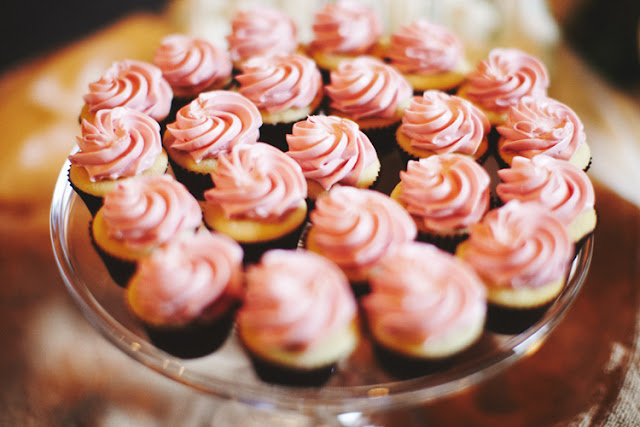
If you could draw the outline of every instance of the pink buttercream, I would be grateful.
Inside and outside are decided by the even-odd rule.
[[[141,250],[159,245],[166,242],[183,230],[194,230],[201,225],[202,213],[197,201],[182,184],[176,181],[171,175],[143,175],[135,177],[117,184],[111,192],[106,195],[102,209],[104,219],[108,235],[112,238],[121,241],[134,250]]]
[[[348,115],[356,120],[371,117],[387,119],[400,118],[402,104],[408,101],[412,97],[413,91],[406,79],[395,69],[376,58],[363,56],[352,60],[345,60],[340,63],[337,70],[331,71],[331,83],[324,88],[331,101],[330,106],[335,109]]]
[[[464,51],[462,42],[454,33],[445,27],[430,22],[424,19],[419,19],[402,27],[396,32],[391,35],[390,46],[385,55],[394,67],[404,74],[436,74],[452,70],[459,65],[464,58]]]
[[[141,259],[128,289],[128,299],[135,303],[135,313],[148,324],[178,326],[219,316],[223,308],[229,309],[233,300],[239,300],[241,296],[243,251],[238,243],[224,235],[206,232],[174,239]]]
[[[481,223],[472,225],[469,239],[465,242],[466,248],[461,254],[462,258],[472,266],[479,275],[498,287],[521,288],[542,286],[563,279],[567,274],[573,254],[573,246],[565,225],[546,206],[533,202],[523,203],[513,200],[503,206],[487,213]]]
[[[490,124],[484,113],[470,102],[457,96],[451,95],[435,90],[428,90],[421,96],[414,96],[409,106],[405,109],[400,130],[410,140],[410,145],[416,149],[429,151],[436,154],[449,153],[457,153],[471,155],[475,153],[483,140],[490,130]]]
[[[100,79],[89,84],[89,92],[83,96],[90,113],[95,113],[102,109],[126,106],[149,115],[157,121],[162,121],[168,116],[173,98],[173,93],[169,84],[162,76],[162,71],[154,65],[145,62],[134,60],[126,60],[113,64]]]
[[[264,349],[276,348],[293,351],[303,350],[313,346],[331,334],[350,327],[357,313],[356,303],[348,282],[341,270],[328,260],[311,252],[300,251],[271,250],[262,257],[260,263],[249,267],[246,274],[247,287],[242,307],[238,314],[238,323],[241,329],[251,331],[258,342],[253,343]]]
[[[367,136],[359,129],[357,124],[351,120],[332,116],[310,116],[307,120],[294,123],[292,134],[286,135],[289,150],[286,154],[295,160],[301,167],[305,178],[319,183],[326,191],[335,184],[356,185],[364,169],[376,161],[377,155],[375,149]]]
[[[378,17],[371,8],[354,1],[339,1],[335,3],[328,3],[315,14],[312,26],[314,35],[310,45],[312,51],[358,55],[367,52],[377,43],[382,33],[382,25]]]
[[[171,86],[175,96],[184,97],[193,97],[206,89],[220,88],[230,80],[232,69],[231,61],[228,52],[217,47],[203,39],[181,34],[172,34],[164,38],[155,53],[153,63],[162,70],[163,76]]]
[[[105,109],[98,111],[93,122],[82,120],[82,136],[77,138],[78,152],[69,157],[71,163],[83,167],[88,173],[91,181],[110,180],[137,175],[150,168],[154,163],[157,157],[162,151],[162,147],[159,124],[148,115],[126,107],[117,107],[113,109]]]
[[[230,54],[233,61],[237,62],[244,61],[255,56],[291,53],[297,49],[297,31],[294,23],[288,15],[278,9],[266,8],[258,8],[250,10],[240,11],[231,21],[231,33],[226,38],[228,42]]]
[[[522,202],[529,201],[538,201],[553,210],[565,225],[569,226],[581,213],[594,208],[595,194],[592,182],[583,170],[566,161],[557,159],[544,155],[537,155],[530,159],[519,157],[515,157],[510,168],[498,170],[498,174],[502,182],[498,184],[496,190],[499,197],[505,202],[516,199]]]
[[[538,154],[544,154],[564,160],[569,160],[586,139],[583,124],[575,112],[563,103],[547,97],[525,97],[509,110],[505,124],[496,128],[501,135],[498,148],[501,154],[516,155],[530,158]]]
[[[309,107],[318,96],[322,88],[322,77],[313,60],[300,54],[292,54],[288,55],[277,55],[258,57],[248,60],[242,67],[242,71],[236,78],[240,85],[239,92],[248,98],[261,110],[270,113],[276,113],[290,109]]]
[[[400,171],[401,185],[400,201],[412,216],[421,229],[436,233],[467,229],[470,225],[480,221],[489,208],[490,193],[489,192],[490,178],[485,169],[472,159],[465,156],[453,154],[443,154],[421,159],[417,161],[410,160],[407,165],[407,171]]]
[[[370,277],[371,293],[363,298],[363,305],[367,314],[369,327],[374,335],[391,336],[395,339],[415,345],[423,344],[428,345],[430,341],[467,327],[472,327],[478,320],[483,321],[486,311],[486,290],[480,279],[470,267],[454,256],[438,249],[430,244],[414,242],[402,246],[382,259],[375,273]]]
[[[202,93],[193,101],[178,111],[175,122],[167,125],[167,132],[163,143],[170,149],[186,152],[197,162],[207,158],[213,158],[222,153],[228,152],[233,146],[240,144],[253,144],[257,141],[262,120],[259,110],[253,103],[243,96],[235,92],[227,91],[213,91]]]
[[[466,82],[463,86],[464,96],[485,110],[500,113],[506,113],[511,106],[515,105],[525,96],[546,96],[549,80],[547,69],[541,61],[533,56],[517,49],[509,48],[494,48],[489,52],[488,59],[481,61],[474,71],[468,74]]]
[[[262,220],[277,219],[295,209],[307,195],[307,184],[299,165],[277,148],[264,143],[257,143],[252,145],[235,145],[229,153],[220,155],[217,168],[211,175],[215,187],[204,192],[206,202],[220,205],[227,218],[238,219],[257,219]]]
[[[343,186],[338,186],[318,198],[314,209],[310,214],[314,241],[307,242],[325,256],[344,268],[366,269],[371,267],[386,253],[399,245],[414,240],[417,234],[416,225],[405,209],[398,203],[385,194],[372,190]]]

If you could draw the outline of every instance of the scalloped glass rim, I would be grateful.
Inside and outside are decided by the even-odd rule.
[[[362,412],[411,406],[453,394],[493,376],[524,356],[535,352],[550,333],[561,320],[578,293],[586,277],[593,253],[593,236],[589,237],[575,258],[566,288],[540,320],[527,330],[500,343],[498,352],[461,364],[453,369],[413,379],[369,385],[338,387],[327,386],[315,389],[293,388],[260,383],[253,385],[242,384],[194,370],[184,360],[168,355],[132,332],[109,313],[94,296],[88,286],[78,275],[69,252],[68,240],[70,227],[70,214],[76,203],[82,204],[68,182],[67,172],[70,164],[66,161],[59,175],[54,191],[50,214],[50,233],[55,259],[64,282],[70,294],[90,324],[114,345],[135,360],[167,377],[200,391],[219,397],[236,400],[257,406],[313,413],[317,412],[338,414],[358,411]]]

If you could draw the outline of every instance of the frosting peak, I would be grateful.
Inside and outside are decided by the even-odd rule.
[[[167,125],[167,132],[164,143],[170,149],[187,152],[197,163],[206,158],[213,158],[222,153],[228,152],[233,146],[240,144],[253,144],[257,141],[262,120],[259,110],[250,100],[238,93],[229,91],[211,91],[202,93],[193,101],[178,111],[175,122]]]
[[[470,225],[479,222],[488,210],[490,197],[489,190],[490,178],[486,170],[470,157],[453,154],[436,155],[416,161],[410,160],[407,165],[407,171],[400,171],[401,185],[400,201],[417,223],[419,229],[429,232],[447,232],[467,229]]]
[[[298,206],[307,196],[307,184],[299,165],[279,149],[264,143],[258,143],[251,145],[236,145],[227,153],[219,155],[217,168],[211,175],[214,187],[204,193],[206,201],[220,205],[227,218],[260,219],[274,219],[279,218]]]
[[[175,95],[182,97],[192,97],[205,90],[225,85],[231,77],[232,66],[231,61],[227,52],[218,48],[206,40],[182,34],[172,34],[164,38],[154,55],[153,63],[162,70],[163,76],[171,86]]]
[[[310,116],[306,120],[295,123],[292,130],[292,134],[286,135],[289,150],[286,154],[296,161],[301,167],[305,178],[318,182],[326,190],[338,183],[349,185],[356,185],[364,169],[377,160],[377,154],[368,137],[361,131],[355,122],[334,116]]]
[[[428,90],[421,96],[414,96],[409,106],[405,109],[400,130],[410,141],[411,147],[437,154],[457,152],[461,154],[472,155],[477,151],[481,143],[490,130],[490,123],[481,110],[465,99],[436,90]]]
[[[247,288],[243,304],[238,314],[238,322],[242,328],[258,332],[252,335],[260,343],[252,343],[264,349],[283,348],[294,351],[310,348],[338,331],[349,327],[357,313],[356,304],[347,280],[342,271],[327,259],[310,252],[298,250],[271,250],[262,257],[260,263],[249,267],[246,274],[247,280]]]
[[[162,152],[162,148],[159,124],[148,115],[126,107],[117,107],[113,109],[105,109],[98,111],[93,122],[82,120],[82,136],[76,139],[80,151],[70,156],[70,161],[74,164],[84,167],[87,171],[91,181],[110,180],[137,175],[151,167],[158,155]]]
[[[365,53],[377,43],[382,33],[382,25],[379,19],[372,9],[354,1],[339,1],[335,3],[328,3],[315,14],[312,27],[314,35],[311,45],[311,50],[332,53],[345,53],[357,55]]]
[[[122,241],[133,250],[142,250],[162,244],[183,230],[194,230],[201,225],[202,213],[198,203],[183,185],[175,180],[171,175],[143,175],[135,177],[117,184],[111,192],[106,195],[102,211],[108,234],[111,238]]]
[[[289,55],[277,55],[258,57],[248,60],[242,67],[242,73],[235,77],[240,84],[239,92],[253,102],[260,110],[264,110],[270,113],[276,113],[293,108],[303,108],[312,104],[322,89],[322,77],[313,60],[300,54],[291,54]]]
[[[264,7],[240,12],[231,20],[232,31],[227,37],[231,58],[235,62],[242,62],[254,56],[291,53],[297,49],[297,31],[294,23],[288,15],[277,9]]]
[[[586,140],[583,124],[575,112],[564,104],[549,97],[524,97],[515,105],[508,112],[505,124],[496,128],[501,135],[498,148],[501,155],[517,155],[530,158],[538,154],[544,154],[565,160],[570,160],[572,156]]]
[[[339,64],[338,69],[331,72],[331,83],[324,88],[331,101],[330,106],[356,120],[369,117],[388,119],[401,118],[403,104],[409,101],[413,94],[413,90],[408,82],[397,70],[378,59],[373,57],[362,56],[351,60],[344,60]]]
[[[548,71],[542,62],[531,55],[517,49],[509,48],[494,48],[489,52],[488,59],[481,61],[476,68],[467,77],[467,81],[464,86],[464,93],[466,97],[484,110],[501,113],[506,113],[511,106],[517,104],[520,99],[525,96],[546,96],[549,83]]]
[[[462,42],[455,34],[445,27],[430,22],[424,19],[419,19],[407,25],[391,35],[390,47],[386,54],[394,67],[404,74],[412,74],[419,73],[434,74],[452,70],[458,66],[463,59],[464,51]]]
[[[173,92],[168,82],[163,78],[161,70],[152,64],[135,60],[125,60],[113,64],[103,75],[100,79],[89,84],[89,92],[84,95],[84,100],[88,107],[89,112],[94,114],[101,109],[126,106],[149,115],[157,121],[162,121],[168,116],[173,98]]]

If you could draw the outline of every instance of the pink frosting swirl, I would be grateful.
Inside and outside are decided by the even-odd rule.
[[[496,128],[501,135],[498,151],[502,154],[518,155],[530,158],[538,154],[544,154],[568,161],[586,139],[583,124],[575,112],[565,104],[548,97],[524,97],[515,105],[508,112],[505,124]]]
[[[156,158],[162,151],[162,147],[159,123],[147,115],[126,107],[117,107],[113,109],[106,109],[98,111],[93,122],[82,120],[82,137],[77,137],[78,152],[70,156],[71,163],[83,167],[88,173],[91,181],[110,180],[137,175],[150,168],[154,163]]]
[[[194,235],[182,236],[171,240],[139,261],[136,271],[127,290],[127,297],[133,304],[136,314],[146,322],[153,325],[166,325],[179,326],[219,316],[226,309],[230,309],[232,301],[240,299],[242,282],[242,263],[243,251],[237,242],[221,234],[202,232]]]
[[[464,93],[467,98],[485,110],[500,113],[506,113],[511,106],[517,104],[519,100],[525,96],[545,96],[549,85],[549,79],[547,70],[543,63],[535,57],[517,49],[494,48],[489,53],[488,59],[480,62],[476,68],[467,76],[467,80],[464,86]]]
[[[262,257],[260,263],[249,267],[246,274],[247,287],[243,304],[238,314],[238,323],[242,329],[254,331],[255,339],[260,342],[254,344],[266,349],[278,348],[292,351],[308,349],[339,330],[349,328],[357,313],[356,304],[348,282],[341,270],[328,260],[311,252],[301,251],[271,250]]]
[[[312,27],[314,35],[310,45],[311,50],[332,53],[344,53],[356,55],[363,54],[372,48],[378,41],[382,33],[382,25],[378,17],[371,8],[354,1],[339,1],[335,3],[328,3],[314,15],[314,20]]]
[[[573,246],[565,225],[561,223],[557,216],[544,206],[535,202],[523,203],[513,200],[503,206],[488,212],[482,222],[472,225],[470,236],[465,244],[467,248],[461,253],[462,258],[472,266],[480,276],[499,287],[516,288],[539,287],[563,279],[567,273],[573,254]]]
[[[411,146],[417,149],[429,151],[436,154],[451,153],[457,153],[471,155],[475,153],[490,129],[490,124],[484,113],[470,102],[459,97],[435,90],[428,90],[421,96],[414,96],[409,106],[405,109],[400,130],[404,136],[410,139]]]
[[[486,312],[486,290],[481,280],[469,266],[449,253],[444,252],[429,244],[414,242],[402,246],[392,253],[384,257],[370,279],[371,293],[363,298],[363,305],[367,314],[369,326],[375,336],[391,336],[398,340],[416,345],[425,344],[462,328],[474,326],[478,319],[482,320]]]
[[[267,8],[258,8],[239,12],[231,21],[231,33],[226,37],[229,47],[231,58],[234,62],[241,62],[255,56],[291,53],[297,49],[297,32],[295,24],[289,16],[277,9]]]
[[[301,167],[304,175],[307,179],[318,182],[326,191],[337,183],[348,185],[356,185],[366,167],[372,164],[378,158],[375,149],[367,136],[361,131],[355,122],[334,116],[311,116],[306,120],[295,123],[292,130],[292,134],[286,135],[289,150],[286,154],[295,160]]]
[[[563,223],[568,226],[583,212],[594,208],[595,200],[595,194],[592,182],[584,171],[571,163],[544,155],[537,155],[530,159],[519,157],[515,157],[510,168],[498,170],[498,174],[501,180],[496,189],[498,196],[505,202],[516,199],[522,202],[535,201],[542,203],[556,213]]]
[[[489,208],[490,192],[490,178],[485,169],[472,159],[465,156],[453,154],[443,154],[421,159],[417,161],[410,160],[407,165],[407,171],[400,171],[401,185],[400,201],[418,224],[419,229],[434,232],[444,232],[467,229],[470,225],[480,221]]]
[[[113,64],[100,79],[89,84],[89,92],[83,97],[90,113],[95,113],[102,109],[126,106],[149,115],[157,121],[162,121],[168,116],[173,98],[173,93],[169,84],[162,76],[162,71],[154,65],[145,62],[134,60],[125,60]]]
[[[434,74],[449,71],[458,66],[463,59],[464,51],[463,45],[459,38],[451,31],[445,27],[430,22],[424,19],[419,19],[402,27],[396,32],[391,35],[390,46],[386,54],[392,65],[405,74]]]
[[[351,269],[368,268],[375,264],[384,254],[398,246],[413,240],[417,234],[416,225],[405,209],[398,203],[385,194],[372,190],[343,186],[339,186],[317,198],[315,209],[309,214],[313,231],[308,238],[314,240],[307,243],[318,248],[319,252],[343,268]]]
[[[106,195],[102,211],[108,234],[111,238],[122,241],[133,250],[141,250],[164,243],[183,230],[194,230],[201,225],[202,213],[198,203],[183,185],[175,180],[171,175],[143,175],[135,177],[117,184],[111,192]]]
[[[211,175],[215,187],[204,192],[206,201],[220,205],[227,218],[238,219],[238,218],[267,220],[280,218],[298,206],[307,196],[307,184],[299,165],[277,148],[264,143],[257,143],[252,145],[235,145],[229,153],[220,155],[217,168]]]
[[[181,34],[172,34],[164,38],[155,53],[153,59],[153,63],[162,70],[163,76],[171,86],[175,95],[182,97],[192,97],[205,90],[216,87],[222,87],[230,80],[232,68],[231,60],[228,53],[203,39]]]
[[[206,158],[216,158],[219,154],[227,152],[234,146],[240,144],[252,144],[256,142],[259,136],[259,128],[262,124],[262,119],[259,111],[253,103],[243,96],[235,92],[227,91],[212,91],[201,93],[197,98],[177,112],[175,122],[167,125],[168,132],[164,141],[165,145],[170,149],[187,152],[197,163]]]
[[[331,101],[330,106],[335,109],[348,115],[357,120],[361,118],[372,117],[378,118],[393,119],[401,114],[402,103],[407,101],[413,96],[413,90],[405,78],[394,68],[375,58],[362,56],[352,60],[345,60],[340,63],[337,70],[331,71],[331,83],[324,88]]]
[[[236,78],[240,85],[239,92],[248,98],[261,110],[271,113],[276,113],[294,108],[302,108],[311,105],[322,89],[322,77],[313,60],[303,55],[294,53],[289,55],[277,55],[258,57],[249,60],[242,67],[242,71]]]

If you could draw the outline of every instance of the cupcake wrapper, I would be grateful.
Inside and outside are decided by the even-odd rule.
[[[464,233],[448,235],[442,235],[420,232],[419,232],[416,240],[423,242],[432,244],[443,250],[452,254],[455,254],[456,249],[459,244],[464,241],[469,237],[469,233]]]
[[[406,170],[408,159],[403,155],[403,151],[394,147],[395,148],[379,158],[381,165],[377,179],[370,188],[388,195],[391,193],[400,180],[399,172],[402,170]]]
[[[122,259],[114,256],[104,251],[94,240],[92,230],[92,225],[93,221],[90,221],[89,228],[89,234],[91,238],[91,243],[102,260],[112,280],[120,287],[125,288],[135,272],[137,266],[136,262]]]
[[[336,364],[333,364],[312,369],[300,369],[293,367],[289,367],[273,363],[265,360],[249,352],[249,356],[257,376],[263,381],[268,383],[275,384],[299,387],[319,387],[326,384],[336,369]]]
[[[396,135],[396,131],[400,123],[382,127],[365,129],[360,127],[360,130],[368,136],[376,150],[380,158],[384,156],[392,151],[395,151],[397,145],[395,141]]]
[[[288,145],[286,139],[286,135],[292,133],[293,123],[282,123],[270,124],[264,123],[260,128],[260,135],[259,140],[269,144],[279,149],[284,152],[288,151]]]
[[[176,180],[182,183],[195,198],[201,201],[205,200],[204,195],[204,191],[214,187],[210,174],[205,174],[193,172],[186,169],[179,165],[169,158],[169,162]]]
[[[285,249],[296,249],[300,242],[302,233],[305,227],[306,223],[304,222],[293,231],[277,239],[263,242],[247,243],[240,243],[244,252],[244,257],[243,261],[244,265],[254,264],[259,262],[263,254],[267,251],[274,248]]]
[[[153,344],[158,348],[174,356],[185,359],[197,358],[211,354],[220,348],[226,341],[229,336],[233,326],[235,309],[230,311],[218,319],[206,324],[192,324],[182,328],[171,329],[154,327],[146,325],[145,330],[150,341]]]
[[[395,378],[404,380],[419,377],[444,371],[455,365],[455,357],[436,359],[426,359],[408,356],[389,349],[377,343],[374,343],[373,350],[376,358],[384,371]]]
[[[89,211],[92,217],[94,217],[98,210],[102,207],[103,203],[103,198],[99,196],[92,195],[83,191],[77,187],[72,183],[70,179],[67,180],[76,193],[82,200]]]
[[[529,308],[516,308],[506,307],[490,303],[488,305],[487,312],[486,329],[495,333],[513,335],[522,333],[539,321],[551,305],[552,301],[541,306]]]

